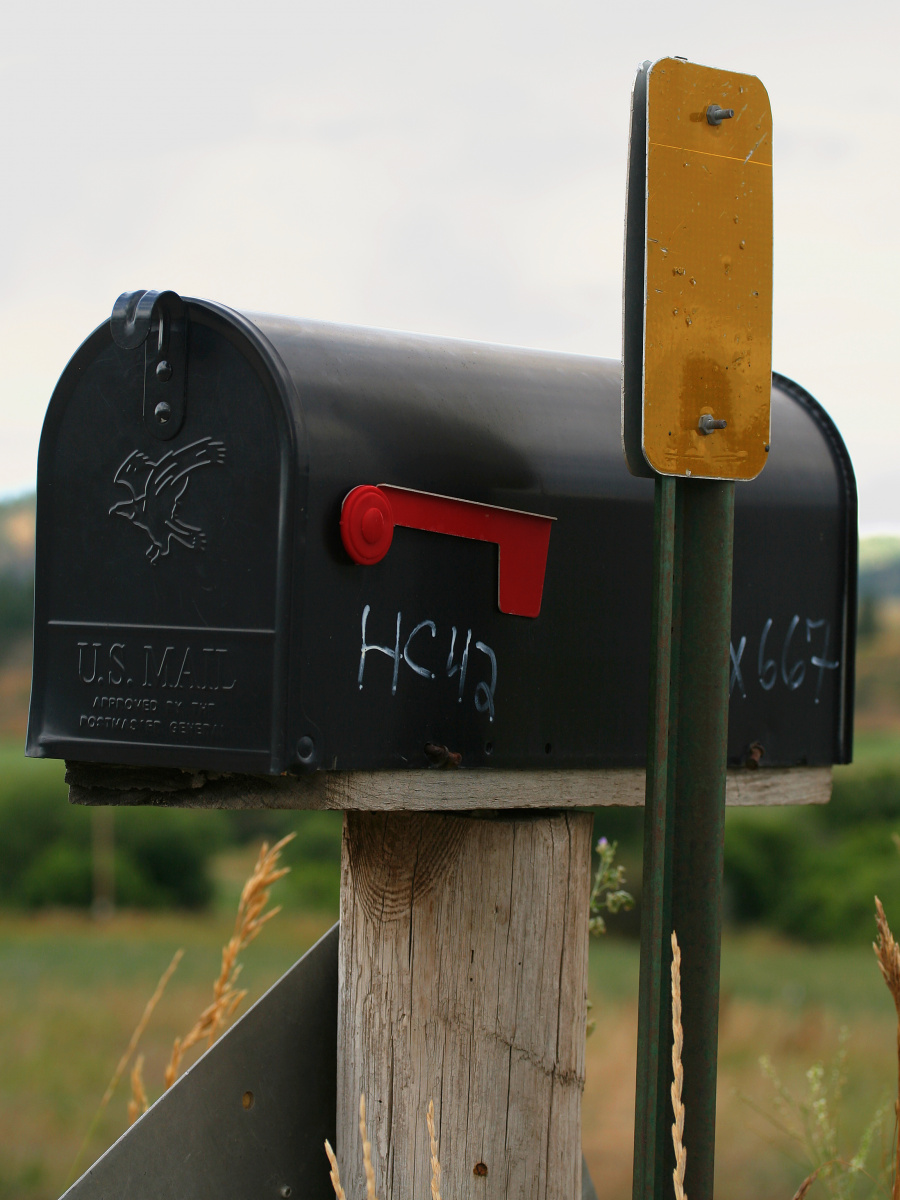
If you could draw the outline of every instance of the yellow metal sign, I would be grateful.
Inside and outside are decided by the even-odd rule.
[[[668,58],[652,64],[647,77],[647,126],[642,444],[645,460],[659,474],[721,479],[752,479],[763,469],[769,447],[771,371],[772,273],[772,163],[771,114],[767,93],[759,79]]]

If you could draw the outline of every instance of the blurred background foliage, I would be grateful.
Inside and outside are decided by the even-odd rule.
[[[340,813],[238,812],[128,808],[94,810],[68,804],[63,763],[24,760],[20,747],[0,748],[0,906],[25,909],[48,907],[90,907],[96,892],[97,821],[104,819],[112,823],[113,871],[111,898],[120,907],[150,909],[204,909],[214,901],[213,863],[218,856],[236,852],[243,870],[244,849],[256,848],[263,839],[275,840],[294,830],[299,836],[284,849],[283,862],[294,868],[279,889],[280,903],[305,909],[338,911],[341,820]]]
[[[341,818],[336,813],[232,812],[127,809],[107,810],[106,826],[96,812],[68,805],[61,763],[26,761],[22,756],[29,683],[33,570],[34,498],[28,496],[0,504],[0,906],[22,909],[90,906],[98,890],[97,861],[107,837],[112,857],[105,885],[119,908],[203,910],[213,903],[216,886],[227,888],[227,862],[244,865],[250,846],[297,832],[284,858],[293,868],[279,897],[289,908],[338,913]],[[730,810],[727,819],[726,856],[727,918],[733,927],[757,927],[808,942],[867,940],[872,930],[872,895],[878,893],[889,912],[900,912],[900,854],[892,836],[900,833],[900,538],[871,538],[862,543],[860,569],[856,733],[856,763],[836,770],[833,798],[829,805],[794,809]],[[611,935],[637,936],[640,920],[642,812],[623,809],[600,809],[595,832],[617,842],[636,907],[609,922]]]

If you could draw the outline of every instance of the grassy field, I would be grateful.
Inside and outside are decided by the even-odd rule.
[[[220,947],[230,934],[231,921],[224,915],[201,917],[119,915],[104,924],[76,914],[0,917],[0,1191],[1,1200],[26,1200],[59,1196],[100,1097],[158,979],[180,945],[186,954],[144,1038],[145,1076],[151,1098],[158,1096],[173,1037],[185,1033],[211,998],[211,984],[218,971]],[[281,915],[244,957],[243,982],[255,999],[332,923],[329,915]],[[127,1079],[110,1105],[85,1156],[84,1168],[124,1129]]]
[[[173,1036],[184,1032],[208,1001],[221,946],[231,930],[229,916],[221,911],[206,917],[119,915],[104,923],[66,913],[1,917],[0,927],[0,1198],[35,1200],[58,1196],[101,1094],[155,983],[179,945],[186,955],[144,1038],[150,1096],[157,1096]],[[747,1098],[772,1113],[771,1088],[759,1072],[758,1057],[768,1053],[790,1085],[802,1092],[804,1071],[816,1061],[834,1058],[842,1025],[849,1029],[847,1095],[843,1106],[848,1154],[872,1110],[889,1094],[895,1076],[893,1007],[869,948],[810,950],[760,937],[726,940],[723,956],[719,1122],[719,1195],[731,1200],[792,1195],[806,1171],[789,1142],[756,1113]],[[637,944],[609,938],[593,943],[589,980],[598,1028],[589,1040],[584,1113],[584,1146],[600,1197],[611,1200],[630,1195],[638,959]],[[285,912],[245,954],[244,981],[255,999],[331,924],[332,914],[307,915]],[[110,1106],[86,1154],[87,1164],[125,1127],[126,1080]],[[220,864],[226,877],[240,878],[247,856]],[[690,1148],[690,1111],[686,1139]]]
[[[847,1031],[847,1083],[841,1109],[841,1146],[850,1158],[868,1121],[896,1084],[895,1013],[870,947],[810,949],[755,935],[747,938],[726,937],[723,948],[720,1032],[716,1194],[726,1200],[790,1198],[808,1171],[802,1149],[756,1110],[776,1116],[772,1086],[763,1076],[758,1060],[765,1054],[772,1060],[783,1080],[799,1098],[806,1094],[806,1071],[817,1062],[832,1063],[837,1055],[842,1027]],[[583,1128],[584,1150],[601,1200],[626,1200],[630,1196],[637,1019],[636,1000],[639,951],[634,943],[609,941],[593,945],[591,963],[591,991],[598,1028],[589,1040]],[[688,1104],[685,1141],[690,1155],[690,1108]],[[873,1149],[872,1163],[881,1163],[881,1144]]]
[[[895,1009],[868,942],[847,946],[804,946],[763,933],[731,935],[724,938],[721,985],[716,1194],[726,1200],[790,1199],[810,1169],[801,1144],[777,1128],[773,1086],[760,1069],[760,1059],[766,1055],[797,1099],[808,1097],[807,1071],[819,1062],[829,1068],[836,1060],[843,1035],[846,1039],[846,1085],[837,1114],[839,1151],[849,1159],[855,1153],[863,1130],[880,1104],[889,1103],[885,1135],[874,1144],[869,1163],[877,1171],[889,1149],[897,1075]],[[628,1200],[631,1184],[634,1089],[637,1030],[638,947],[634,942],[611,939],[593,943],[589,983],[598,1027],[589,1042],[583,1130],[584,1150],[601,1200]],[[856,731],[854,763],[835,771],[837,778],[849,779],[900,761],[900,735],[895,710],[891,722],[879,715]],[[829,1194],[820,1182],[809,1191],[810,1200]],[[690,1156],[690,1107],[688,1103],[685,1140]],[[900,927],[900,913],[888,913],[896,929]],[[858,1195],[870,1195],[863,1179]]]

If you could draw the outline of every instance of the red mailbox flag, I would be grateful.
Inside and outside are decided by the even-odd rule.
[[[501,612],[535,618],[540,612],[551,525],[555,518],[383,484],[378,486],[362,485],[353,489],[343,501],[340,524],[343,543],[352,560],[364,566],[382,561],[390,547],[395,526],[497,543],[499,551],[498,604]]]

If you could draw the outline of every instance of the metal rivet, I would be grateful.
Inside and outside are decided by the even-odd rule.
[[[166,360],[162,360],[157,364],[156,371],[157,379],[163,382],[168,382],[171,378],[173,373],[173,369],[170,363]]]
[[[315,753],[315,745],[313,739],[308,736],[303,736],[298,740],[297,747],[297,754],[300,761],[307,764],[313,760]]]
[[[286,1198],[290,1197],[292,1194],[292,1188],[288,1185],[283,1185],[279,1191],[279,1196]]]
[[[723,120],[733,118],[734,116],[734,109],[722,109],[718,104],[711,104],[708,108],[706,114],[707,120],[710,125],[716,126],[720,125]]]
[[[167,423],[171,415],[171,406],[167,403],[163,401],[157,404],[154,410],[154,414],[159,423],[163,424]]]
[[[242,1097],[242,1105],[245,1110],[249,1110],[254,1105],[254,1096],[252,1091],[247,1090]]]

